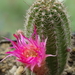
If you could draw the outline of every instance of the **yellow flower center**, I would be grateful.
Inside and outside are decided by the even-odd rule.
[[[39,54],[36,52],[38,49],[31,45],[30,44],[30,49],[26,49],[23,54],[24,54],[24,56],[28,58],[29,57],[35,57]],[[35,52],[35,50],[36,50],[36,51]]]
[[[33,50],[25,50],[24,52],[24,56],[28,58],[29,57],[36,57],[37,55],[37,53]]]

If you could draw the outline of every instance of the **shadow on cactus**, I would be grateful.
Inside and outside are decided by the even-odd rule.
[[[65,6],[64,8],[63,4],[56,0],[36,0],[29,9],[26,15],[25,26],[25,34],[28,38],[31,34],[33,29],[33,24],[35,24],[36,25],[38,34],[42,37],[42,33],[44,36],[44,38],[48,37],[47,44],[47,54],[51,54],[55,55],[57,51],[57,56],[55,57],[51,57],[47,58],[47,63],[49,70],[50,74],[48,75],[61,75],[65,67],[67,59],[68,52],[67,51],[70,47],[70,34],[69,21],[67,15],[65,11]]]

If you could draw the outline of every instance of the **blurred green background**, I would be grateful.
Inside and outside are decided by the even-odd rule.
[[[3,36],[10,37],[8,38],[12,37],[13,39],[12,34],[14,33],[19,29],[24,29],[24,17],[27,10],[31,5],[34,1],[35,0],[0,0],[0,37]],[[71,17],[70,16],[71,24],[71,28],[72,32],[75,32],[75,24],[74,26],[75,22],[75,0],[67,0],[65,1],[65,5],[67,8],[68,12]]]

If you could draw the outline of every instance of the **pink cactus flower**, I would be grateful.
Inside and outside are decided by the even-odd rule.
[[[16,37],[16,42],[15,42],[11,40],[6,38],[8,40],[12,43],[13,47],[11,47],[15,49],[12,51],[6,52],[6,54],[9,54],[6,58],[10,56],[14,56],[17,57],[17,61],[22,62],[24,65],[25,63],[26,68],[29,68],[32,72],[35,66],[41,67],[41,64],[45,61],[48,56],[54,56],[56,55],[46,54],[46,46],[47,38],[45,39],[40,39],[40,37],[37,33],[36,27],[34,25],[34,30],[30,38],[25,37],[24,34],[23,34],[19,32],[17,33],[19,34],[14,34],[15,39]]]

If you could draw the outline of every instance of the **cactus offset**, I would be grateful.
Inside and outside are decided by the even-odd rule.
[[[25,35],[29,37],[31,34],[33,30],[33,24],[35,24],[37,28],[38,34],[42,37],[43,34],[45,39],[46,38],[48,37],[47,44],[47,53],[50,54],[56,54],[57,52],[57,56],[55,57],[48,57],[47,60],[48,67],[50,70],[50,75],[60,75],[64,69],[66,62],[68,53],[67,50],[70,46],[70,35],[69,26],[69,22],[66,14],[65,11],[63,4],[57,1],[53,0],[52,1],[50,0],[36,0],[32,6],[30,8],[27,13],[26,19],[25,22]]]

